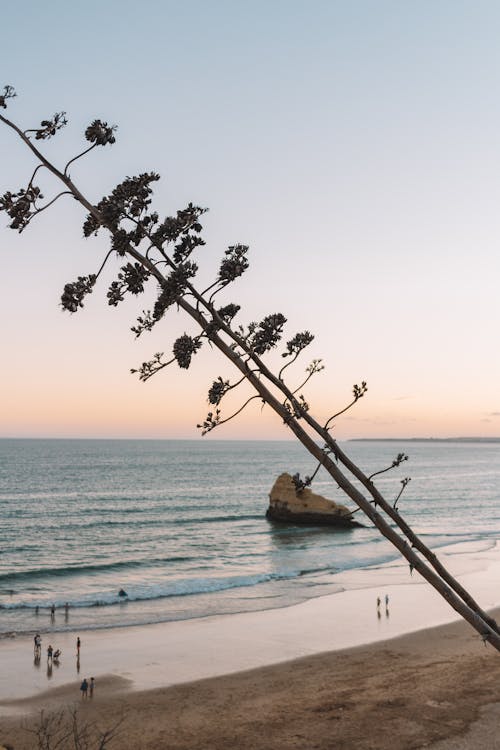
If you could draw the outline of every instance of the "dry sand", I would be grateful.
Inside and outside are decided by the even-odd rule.
[[[20,750],[36,747],[33,737],[26,732],[40,710],[50,711],[77,705],[82,721],[90,721],[105,729],[122,718],[119,737],[109,746],[123,750],[156,749],[182,750],[287,749],[362,750],[428,748],[435,750],[488,750],[500,747],[500,655],[481,641],[466,623],[457,622],[375,644],[310,656],[280,664],[149,691],[132,691],[125,679],[115,676],[99,678],[93,700],[82,701],[78,696],[78,682],[4,706],[11,715],[0,717],[0,740]],[[14,715],[17,710],[25,712],[24,716]]]

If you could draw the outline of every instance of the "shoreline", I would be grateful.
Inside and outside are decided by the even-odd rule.
[[[82,676],[126,680],[130,690],[137,691],[162,688],[286,662],[303,657],[377,643],[459,620],[457,613],[419,576],[410,576],[408,568],[396,561],[375,569],[356,569],[336,574],[335,578],[342,591],[313,598],[287,607],[141,625],[78,631],[59,631],[43,634],[42,655],[39,664],[34,664],[32,635],[0,639],[0,715],[5,713],[5,701],[39,696],[47,690],[78,684]],[[468,545],[450,547],[445,564],[487,611],[500,606],[500,546]],[[62,650],[60,662],[48,669],[46,650],[49,644]],[[82,639],[80,664],[76,660],[76,636]],[[386,594],[389,599],[388,609],[384,603]],[[381,599],[382,605],[377,609],[377,597]]]
[[[437,750],[499,750],[495,740],[500,712],[497,687],[500,680],[500,660],[496,650],[484,647],[478,634],[419,576],[410,576],[408,568],[397,561],[376,568],[345,571],[336,576],[344,590],[287,607],[139,626],[44,634],[41,664],[34,666],[32,637],[27,635],[0,641],[0,745],[8,743],[18,750],[33,750],[32,738],[25,729],[38,723],[40,715],[77,710],[80,720],[109,729],[117,718],[123,720],[124,734],[109,748],[169,750],[270,750],[313,750],[406,750],[427,747]],[[485,609],[500,617],[500,545],[466,544],[441,552],[447,566]],[[97,689],[91,702],[80,699],[80,681],[95,676]],[[62,648],[60,664],[47,671],[46,647]],[[79,666],[76,660],[76,636],[82,640]]]
[[[33,698],[54,687],[58,689],[92,675],[99,679],[104,676],[127,680],[131,690],[137,691],[161,688],[281,663],[307,656],[377,643],[451,622],[459,616],[429,587],[417,580],[413,583],[370,588],[353,589],[312,599],[289,607],[138,626],[43,634],[41,663],[34,665],[32,636],[24,636],[2,641],[0,651],[3,669],[0,673],[0,714],[5,700]],[[63,652],[59,663],[49,670],[45,651],[49,643]],[[76,639],[80,635],[82,643],[79,665],[76,656]],[[383,600],[387,593],[389,605],[387,611]],[[378,596],[383,601],[379,609],[376,603]]]
[[[0,717],[0,743],[9,743],[17,750],[30,750],[33,746],[25,728],[36,726],[41,708],[46,712],[77,709],[80,720],[107,729],[120,720],[122,732],[110,749],[152,748],[170,750],[228,750],[237,746],[243,750],[287,750],[291,748],[329,750],[406,750],[426,747],[435,750],[489,750],[498,749],[497,731],[500,708],[497,685],[500,679],[500,654],[482,645],[480,637],[462,620],[368,644],[300,657],[288,661],[141,691],[122,675],[98,676],[93,700],[81,701],[77,681],[16,701],[3,701]]]

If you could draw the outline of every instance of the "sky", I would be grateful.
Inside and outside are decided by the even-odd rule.
[[[59,166],[85,148],[84,129],[96,117],[118,126],[115,145],[93,151],[70,170],[74,182],[95,203],[126,176],[153,170],[161,174],[154,205],[161,215],[170,215],[190,201],[210,209],[203,220],[206,245],[199,257],[201,283],[214,277],[225,248],[238,242],[250,245],[250,270],[228,291],[227,300],[243,305],[238,321],[244,324],[278,311],[288,317],[287,338],[307,328],[316,338],[290,375],[290,386],[298,385],[310,360],[321,357],[326,368],[304,390],[314,415],[324,420],[350,402],[353,383],[368,382],[368,394],[334,425],[336,438],[500,436],[499,254],[500,232],[500,5],[495,1],[279,0],[142,1],[11,3],[2,2],[1,86],[13,84],[18,94],[4,113],[25,129],[64,109],[69,125],[42,149]],[[191,322],[173,311],[152,333],[135,340],[129,328],[152,300],[132,299],[113,309],[106,304],[106,281],[89,297],[85,308],[73,316],[60,310],[59,301],[64,284],[97,269],[107,248],[105,238],[82,238],[83,213],[76,202],[63,198],[19,234],[7,228],[7,215],[0,213],[0,314],[2,319],[0,437],[198,438],[197,425],[208,413],[206,394],[214,378],[236,376],[218,352],[200,351],[187,373],[174,366],[143,384],[129,371],[158,351],[169,352],[177,335],[194,332]],[[286,429],[271,411],[254,402],[237,418],[204,439],[286,439]],[[36,163],[12,130],[0,127],[0,194],[25,186]],[[55,194],[56,185],[42,176],[39,183],[47,197]]]

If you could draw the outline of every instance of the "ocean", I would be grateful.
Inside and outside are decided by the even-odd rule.
[[[356,586],[363,586],[359,570],[373,570],[388,564],[409,566],[360,512],[357,516],[364,528],[340,529],[273,524],[265,518],[269,491],[281,472],[311,474],[316,466],[303,447],[292,441],[134,440],[46,440],[2,439],[0,443],[0,635],[116,627],[282,607],[343,590],[351,573]],[[398,494],[402,477],[412,477],[398,505],[405,518],[433,550],[467,555],[494,548],[500,535],[500,442],[349,441],[342,447],[368,474],[390,465],[398,452],[408,453],[410,460],[375,481],[389,500]],[[352,507],[327,475],[319,473],[312,490]]]

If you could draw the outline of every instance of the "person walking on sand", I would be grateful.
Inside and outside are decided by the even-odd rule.
[[[52,661],[53,655],[53,649],[50,643],[47,649],[47,661]]]
[[[84,678],[80,686],[80,690],[82,695],[82,699],[86,699],[88,695],[88,683],[86,678]]]
[[[81,642],[80,637],[77,637],[76,647],[77,649],[77,655],[79,658],[80,652]]]
[[[95,685],[95,681],[94,677],[92,677],[90,678],[89,689],[89,697],[92,698],[93,698],[94,687]]]

